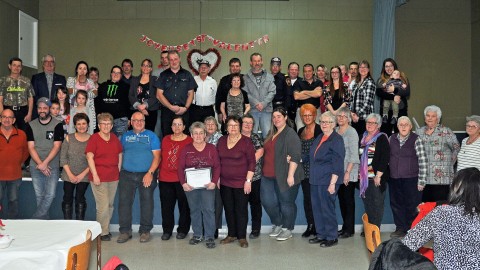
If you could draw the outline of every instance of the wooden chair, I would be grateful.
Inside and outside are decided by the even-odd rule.
[[[91,238],[92,234],[90,230],[87,230],[86,236],[87,240],[83,243],[76,246],[71,247],[69,251],[66,270],[88,270],[91,250],[91,242],[92,244]]]
[[[370,259],[372,254],[381,242],[380,231],[379,227],[373,224],[369,223],[368,218],[368,216],[365,212],[362,217],[364,227],[365,239],[367,249],[369,252]]]

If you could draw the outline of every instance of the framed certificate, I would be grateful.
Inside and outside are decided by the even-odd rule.
[[[189,168],[185,169],[186,182],[195,189],[200,189],[205,188],[205,185],[210,183],[212,177],[211,173],[211,169],[212,168],[209,167],[205,168]]]

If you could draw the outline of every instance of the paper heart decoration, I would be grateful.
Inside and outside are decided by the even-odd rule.
[[[212,74],[217,68],[220,64],[221,60],[221,56],[218,50],[214,48],[210,48],[205,51],[204,52],[198,49],[194,49],[190,51],[187,57],[188,64],[191,70],[197,75],[199,74],[198,70],[199,64],[199,62],[208,62],[210,65],[210,73],[208,74]]]

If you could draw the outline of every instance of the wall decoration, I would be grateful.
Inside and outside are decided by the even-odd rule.
[[[187,56],[187,61],[190,68],[197,76],[199,74],[198,69],[200,63],[203,63],[208,62],[210,65],[210,73],[208,74],[212,74],[217,68],[220,65],[221,61],[221,57],[220,53],[217,49],[213,48],[210,48],[205,51],[202,51],[198,49],[195,49],[191,50]]]
[[[161,42],[157,42],[150,38],[146,35],[142,35],[139,42],[145,43],[146,46],[154,48],[156,50],[162,51],[175,50],[179,52],[188,51],[191,47],[195,46],[199,43],[203,43],[207,41],[211,42],[213,46],[218,48],[236,52],[241,51],[246,51],[258,45],[266,44],[269,40],[269,35],[264,35],[251,41],[244,43],[237,43],[225,42],[206,34],[200,34],[195,37],[189,41],[185,43],[177,45],[167,45]]]

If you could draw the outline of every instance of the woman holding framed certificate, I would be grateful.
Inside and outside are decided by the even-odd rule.
[[[181,152],[178,167],[178,177],[186,194],[190,210],[190,214],[192,223],[193,235],[189,242],[192,245],[197,245],[205,239],[207,248],[215,248],[214,235],[216,229],[215,216],[215,187],[218,182],[220,175],[220,163],[216,147],[213,144],[205,143],[206,129],[204,124],[200,122],[194,122],[189,129],[193,142],[185,146]]]
[[[220,138],[217,145],[221,165],[220,184],[220,192],[224,206],[228,230],[228,236],[219,243],[224,244],[231,243],[238,239],[241,247],[245,248],[249,247],[246,238],[246,234],[248,219],[248,200],[256,164],[255,157],[255,149],[250,138],[244,136],[239,132],[243,121],[237,116],[229,116],[226,120],[228,135]]]

